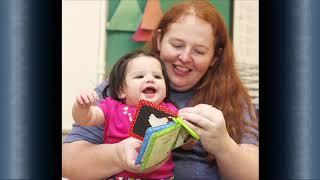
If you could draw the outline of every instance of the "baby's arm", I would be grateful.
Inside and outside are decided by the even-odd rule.
[[[76,100],[73,106],[72,111],[73,118],[75,122],[82,126],[92,126],[102,124],[104,123],[104,114],[100,107],[95,106],[96,102],[99,100],[97,95],[95,91],[89,91],[91,92],[80,94],[80,95],[76,97]]]

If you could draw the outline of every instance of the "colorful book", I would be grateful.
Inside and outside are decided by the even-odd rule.
[[[199,140],[199,136],[189,127],[184,123],[182,118],[177,117],[177,113],[171,111],[163,106],[157,105],[148,101],[141,100],[138,105],[133,121],[132,125],[129,131],[130,136],[131,136],[144,141],[140,149],[139,154],[136,160],[136,164],[140,164],[141,170],[143,170],[158,164],[167,158],[172,150],[185,144],[192,137],[195,139]]]

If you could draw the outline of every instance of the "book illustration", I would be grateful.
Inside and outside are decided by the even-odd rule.
[[[172,150],[181,146],[186,143],[192,138],[199,140],[199,136],[189,127],[184,122],[182,118],[178,117],[176,113],[169,110],[159,105],[156,105],[147,101],[143,100],[139,102],[138,107],[135,114],[135,117],[129,131],[130,136],[131,136],[144,141],[142,145],[135,163],[137,164],[141,164],[141,170],[151,167],[160,163],[167,158]]]
[[[162,124],[160,123],[164,120],[160,118],[165,118],[169,121],[166,122],[170,122],[173,121],[172,118],[177,116],[177,113],[173,112],[167,108],[153,103],[145,100],[140,100],[138,104],[137,109],[132,122],[131,126],[129,130],[129,135],[135,138],[139,139],[143,141],[146,131],[149,127],[154,127],[150,124],[156,125],[157,124],[155,118],[160,119],[158,123],[158,124]],[[149,121],[149,117],[153,118],[150,123]]]
[[[152,127],[159,126],[165,124],[169,121],[168,118],[164,117],[162,118],[158,118],[153,114],[150,115],[148,120],[150,124]]]
[[[184,128],[181,128],[179,135],[177,138],[177,139],[173,148],[172,149],[178,148],[178,147],[182,146],[182,145],[187,143],[192,137]]]

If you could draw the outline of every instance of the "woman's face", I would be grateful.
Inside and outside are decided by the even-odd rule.
[[[212,61],[214,53],[214,43],[213,30],[210,24],[203,20],[193,15],[185,15],[180,18],[174,23],[170,25],[167,31],[164,35],[161,41],[159,35],[158,44],[158,49],[160,52],[160,58],[164,61],[172,88],[177,91],[185,91],[190,89],[197,84],[207,71],[210,65],[214,65]]]

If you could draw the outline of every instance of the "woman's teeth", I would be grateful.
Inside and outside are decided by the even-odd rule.
[[[178,65],[174,65],[174,68],[178,70],[179,71],[183,72],[187,72],[191,71],[191,70],[183,66]]]

